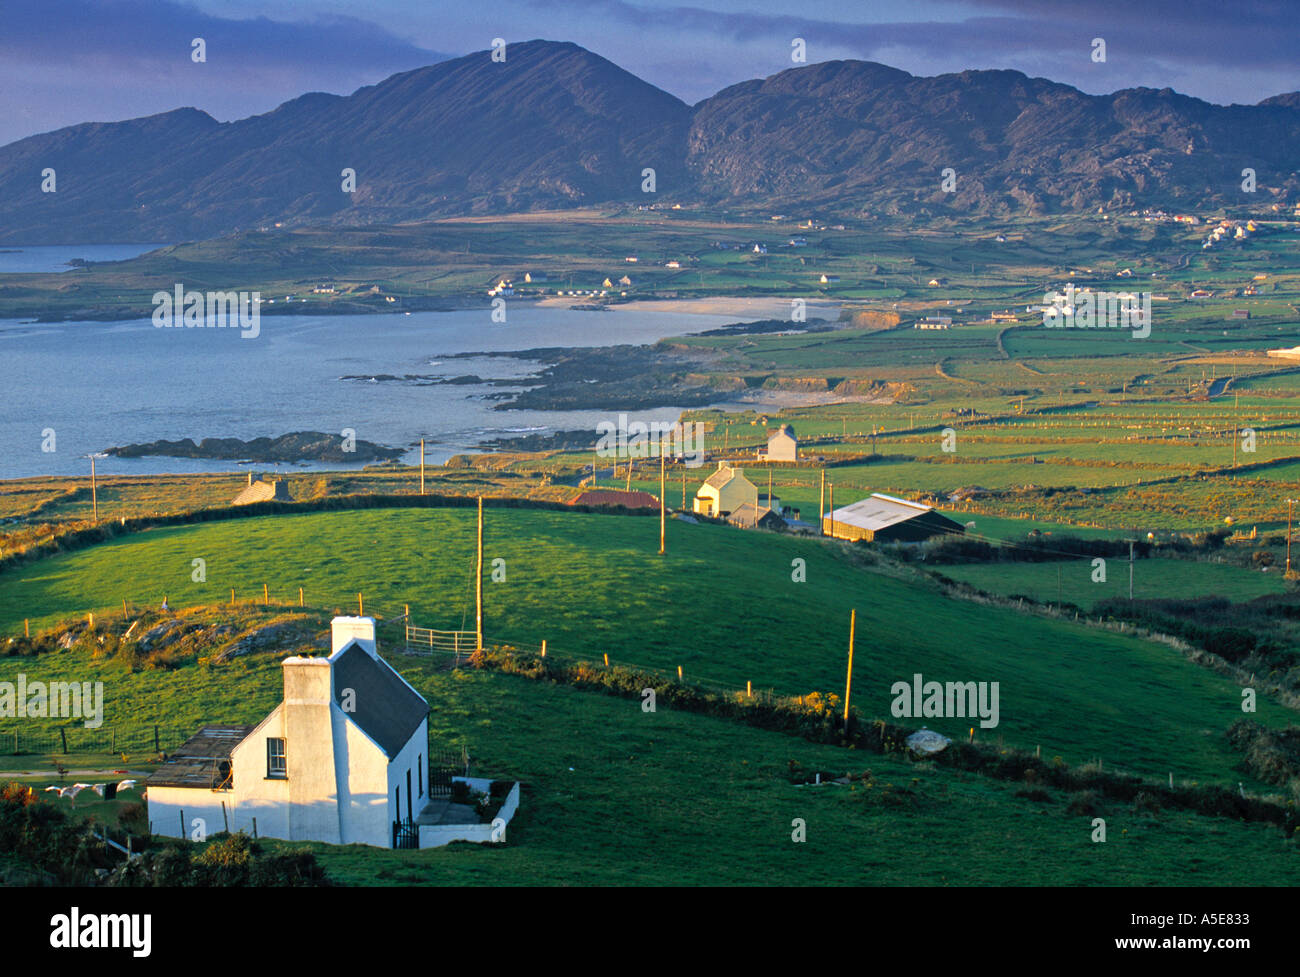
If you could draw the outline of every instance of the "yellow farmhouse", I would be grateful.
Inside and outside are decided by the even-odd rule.
[[[713,517],[725,517],[747,503],[756,508],[758,500],[757,488],[743,474],[742,469],[732,467],[726,462],[719,462],[718,469],[705,481],[696,494],[694,501],[694,512]]]

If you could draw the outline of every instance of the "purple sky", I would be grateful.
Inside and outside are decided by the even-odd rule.
[[[1012,68],[1100,93],[1133,86],[1168,87],[1214,102],[1248,102],[1300,88],[1296,0],[1230,3],[1219,0],[925,0],[809,0],[781,4],[759,0],[702,0],[686,6],[645,0],[457,0],[370,0],[363,5],[327,0],[194,0],[5,0],[0,7],[0,143],[84,121],[112,121],[193,105],[224,121],[267,111],[288,99],[313,89],[345,94],[402,70],[487,48],[494,36],[515,42],[538,37],[574,41],[693,104],[727,85],[789,68],[791,38],[806,38],[809,62],[851,58],[880,61],[922,76],[972,68]],[[192,63],[189,44],[195,36],[207,41],[207,63]],[[1091,62],[1092,38],[1106,39],[1107,63]]]

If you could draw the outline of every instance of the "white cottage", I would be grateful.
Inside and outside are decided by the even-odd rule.
[[[786,461],[793,462],[798,460],[798,442],[792,426],[788,424],[782,424],[776,431],[769,434],[765,458],[770,461]]]
[[[327,657],[290,657],[283,661],[284,700],[257,726],[206,725],[147,780],[148,815],[153,833],[177,837],[198,837],[226,830],[288,840],[392,847],[397,843],[398,823],[412,825],[428,803],[428,702],[377,654],[374,618],[337,616],[332,623],[331,654]]]

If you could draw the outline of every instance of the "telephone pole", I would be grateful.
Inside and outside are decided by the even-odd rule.
[[[665,512],[666,498],[666,476],[665,459],[663,449],[663,440],[660,444],[660,507],[660,532],[659,555],[665,555],[665,534],[666,516]]]
[[[1286,567],[1285,576],[1289,577],[1291,573],[1291,547],[1292,525],[1292,509],[1295,499],[1288,499],[1288,526],[1286,544]]]
[[[843,720],[845,735],[848,731],[850,702],[853,665],[854,646],[856,615],[856,609],[852,609],[851,614],[847,670]]]
[[[98,524],[97,493],[96,466],[96,459],[108,457],[108,455],[103,453],[91,453],[85,456],[89,458],[91,462],[92,488],[92,505],[93,521],[96,526]]]
[[[1130,556],[1129,563],[1130,567],[1129,580],[1129,600],[1132,601],[1134,596],[1134,545],[1137,540],[1130,538],[1125,538],[1125,541],[1129,542],[1130,546]]]
[[[819,504],[818,532],[820,536],[825,536],[825,529],[824,527],[825,513],[826,475],[824,467],[821,471],[821,486]]]
[[[481,651],[483,647],[483,593],[482,588],[483,566],[483,497],[479,496],[477,500],[478,515],[477,528],[477,568],[475,584],[476,600],[476,650]]]

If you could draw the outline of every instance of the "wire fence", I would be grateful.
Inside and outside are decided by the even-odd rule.
[[[305,588],[293,586],[231,588],[225,600],[185,608],[169,606],[165,598],[143,601],[124,598],[119,606],[85,613],[82,634],[97,631],[114,631],[122,643],[147,637],[154,648],[164,647],[172,636],[165,627],[173,618],[183,623],[197,608],[263,610],[269,613],[302,611],[306,614],[345,614],[374,617],[381,652],[445,661],[451,668],[467,664],[477,645],[477,633],[465,626],[474,624],[471,573],[459,621],[442,609],[441,629],[414,623],[422,615],[408,603],[368,597],[363,593],[346,594],[310,592]],[[177,748],[195,729],[155,725],[88,728],[79,723],[56,727],[0,727],[0,753],[31,754],[166,752]],[[667,666],[629,661],[605,651],[577,651],[534,639],[520,640],[487,631],[483,642],[486,647],[503,646],[572,664],[586,663],[594,667],[622,667],[654,677],[659,682],[677,682],[717,694],[757,698],[767,702],[796,697],[777,693],[775,689],[696,673],[685,665]],[[328,647],[330,629],[323,620],[315,640]],[[247,636],[232,634],[228,640],[243,641]]]
[[[11,726],[0,730],[0,752],[15,755],[121,754],[132,755],[154,755],[175,750],[195,733],[196,727],[182,727],[147,724],[143,725],[88,728],[81,722],[58,726],[45,724],[28,726]]]

